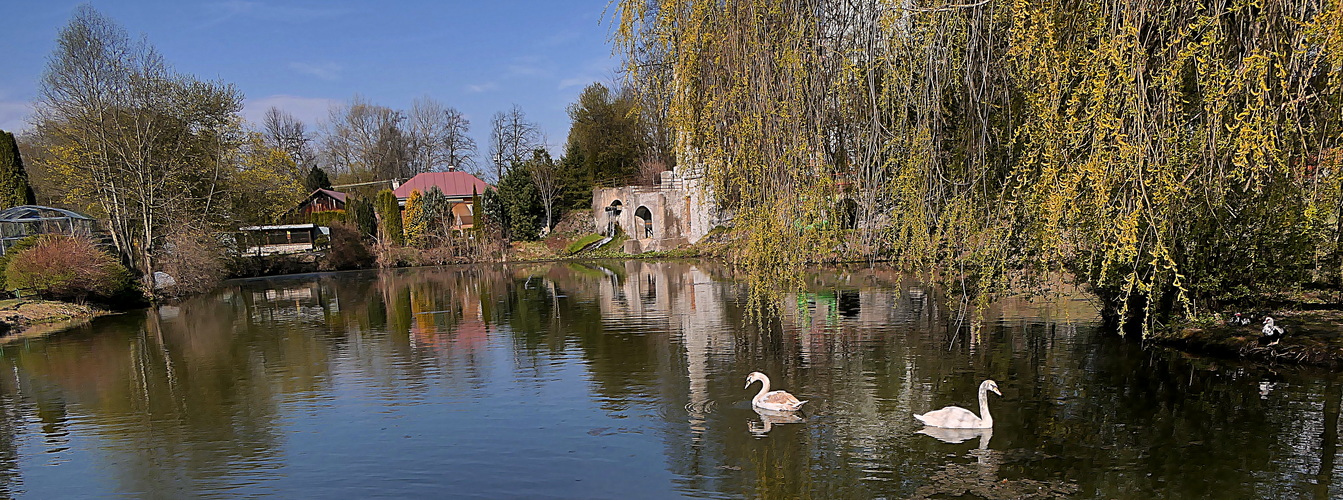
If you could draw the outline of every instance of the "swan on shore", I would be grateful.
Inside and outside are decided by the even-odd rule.
[[[1265,317],[1264,321],[1264,325],[1262,329],[1262,335],[1259,339],[1259,344],[1265,346],[1271,346],[1277,344],[1282,338],[1285,332],[1283,328],[1275,325],[1273,317]]]
[[[752,407],[760,409],[778,411],[795,411],[808,401],[802,401],[784,390],[770,391],[770,379],[761,372],[752,372],[747,376],[745,388],[749,388],[753,383],[758,381],[762,383],[760,391],[752,400]]]
[[[975,415],[972,411],[956,406],[950,406],[923,414],[915,414],[914,417],[926,425],[934,427],[962,429],[975,429],[992,428],[993,420],[988,408],[987,393],[991,391],[1000,396],[1002,395],[995,381],[986,379],[980,386],[978,392],[981,416]]]

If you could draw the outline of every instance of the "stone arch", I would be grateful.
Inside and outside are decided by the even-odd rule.
[[[606,214],[606,236],[614,236],[620,226],[619,218],[623,209],[623,204],[619,199],[615,199],[603,209]]]
[[[633,215],[639,220],[635,222],[641,222],[642,228],[639,238],[652,238],[654,233],[651,212],[646,206],[639,206]]]

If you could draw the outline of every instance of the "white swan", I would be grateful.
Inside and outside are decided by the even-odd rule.
[[[995,381],[986,379],[980,386],[978,392],[981,417],[966,409],[955,406],[950,406],[923,414],[915,414],[914,417],[926,425],[936,427],[948,428],[971,429],[992,428],[993,420],[988,407],[987,394],[990,390],[1000,396],[1002,395]]]
[[[802,401],[785,391],[779,390],[770,392],[770,379],[761,372],[752,372],[747,376],[745,388],[749,388],[756,381],[762,382],[762,387],[759,392],[752,400],[752,407],[759,409],[778,411],[795,411],[808,401]]]
[[[1274,318],[1265,316],[1264,325],[1262,329],[1262,335],[1259,339],[1259,345],[1271,346],[1276,344],[1281,340],[1285,333],[1284,328],[1274,325]]]

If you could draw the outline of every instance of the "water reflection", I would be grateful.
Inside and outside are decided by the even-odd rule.
[[[941,428],[940,427],[925,426],[916,433],[927,435],[949,444],[958,444],[973,439],[979,439],[979,449],[987,449],[993,434],[993,428],[971,429]]]
[[[758,437],[763,437],[771,431],[774,425],[802,423],[804,419],[801,413],[794,411],[783,411],[769,410],[756,407],[751,408],[757,413],[759,420],[749,422],[748,427],[750,432]]]
[[[1260,368],[1145,349],[1094,331],[1095,308],[1086,300],[1011,300],[992,305],[978,336],[955,335],[956,312],[940,289],[887,268],[820,268],[807,276],[808,289],[785,300],[777,314],[746,310],[745,291],[726,270],[707,263],[633,261],[437,268],[309,275],[233,282],[213,295],[137,313],[104,318],[54,337],[11,342],[0,351],[0,495],[57,498],[88,496],[441,496],[444,490],[485,497],[663,497],[852,498],[974,495],[991,499],[1034,491],[1093,498],[1333,496],[1340,391],[1335,374],[1298,370],[1270,373]],[[1012,397],[996,402],[993,434],[919,436],[911,414],[951,401],[973,401],[984,378],[995,378],[1012,388]],[[752,414],[740,375],[757,369],[770,374],[780,386],[811,399],[805,416]]]

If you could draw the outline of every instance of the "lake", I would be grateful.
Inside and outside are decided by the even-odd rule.
[[[1085,298],[1007,299],[979,313],[984,325],[975,332],[937,287],[882,267],[815,268],[807,277],[808,291],[786,297],[776,311],[749,307],[747,289],[724,268],[709,262],[609,261],[427,268],[301,275],[229,282],[210,294],[176,304],[108,317],[48,337],[15,339],[0,349],[0,496],[41,498],[148,497],[744,498],[1338,498],[1343,491],[1335,482],[1341,385],[1333,372],[1195,357],[1126,340],[1101,329],[1094,304]],[[1003,394],[987,396],[995,423],[991,432],[925,433],[912,415],[954,404],[978,411],[976,388],[991,377]],[[800,414],[757,414],[749,402],[760,386],[742,387],[751,371],[767,373],[775,386],[808,401]]]

